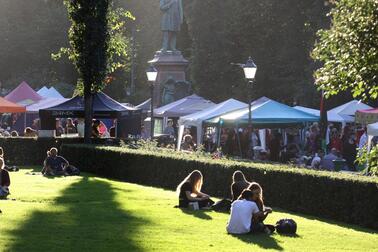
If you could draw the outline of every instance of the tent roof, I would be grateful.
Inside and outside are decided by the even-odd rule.
[[[111,98],[104,93],[100,92],[95,94],[93,98],[93,109],[94,117],[114,117],[118,116],[129,115],[135,112],[140,112],[139,109],[127,107],[116,101]],[[82,117],[84,114],[84,97],[76,96],[59,105],[40,110],[44,112],[51,112],[53,116],[60,117]]]
[[[36,102],[40,100],[42,100],[42,96],[41,96],[36,92],[24,81],[17,87],[6,96],[5,97],[6,100],[16,103],[25,105],[29,105]]]
[[[336,122],[341,123],[354,122],[354,118],[352,116],[344,115],[340,115],[331,111],[328,111],[327,114],[327,118],[329,122]],[[294,108],[301,111],[317,116],[320,116],[320,110],[309,108],[300,106],[296,106],[292,108]]]
[[[367,114],[378,114],[378,108],[374,108],[372,109],[363,110],[359,110],[356,112]]]
[[[368,135],[373,136],[378,136],[378,121],[377,123],[371,124],[370,123],[367,127],[367,131]]]
[[[45,98],[33,104],[26,107],[27,112],[38,112],[39,110],[48,108],[59,105],[67,101],[69,99],[63,98]]]
[[[284,104],[269,99],[264,97],[257,100],[252,103],[252,123],[256,125],[277,125],[300,124],[306,122],[314,122],[319,120],[319,117],[293,108]],[[219,117],[213,118],[211,120],[207,120],[207,122],[212,123],[216,123],[220,122],[228,124],[235,124],[233,123],[243,124],[248,123],[249,112],[249,108],[244,108],[233,112],[227,113]]]
[[[37,93],[43,97],[48,98],[64,98],[54,87],[48,88],[45,86],[44,87],[40,89]]]
[[[330,112],[337,113],[335,114],[354,116],[356,112],[356,111],[361,110],[371,109],[373,108],[369,106],[361,102],[361,101],[360,101],[355,100],[351,101],[342,105],[330,110]]]
[[[199,96],[195,94],[192,95],[187,97],[186,97],[174,102],[158,108],[154,111],[154,115],[158,117],[179,117],[195,113],[203,110],[215,105],[214,103]]]
[[[142,109],[144,111],[150,111],[151,107],[151,99],[152,98],[148,99],[142,103],[136,106],[136,108]]]
[[[212,106],[199,112],[182,117],[178,120],[180,125],[193,126],[201,126],[203,121],[229,112],[244,108],[248,106],[248,104],[239,101],[234,99],[229,99],[219,104],[215,105]]]
[[[44,86],[36,92],[38,93],[38,94],[42,96],[46,96],[47,92],[48,94],[49,89],[45,86]]]
[[[1,97],[0,98],[0,113],[22,113],[26,111],[25,107],[23,106],[21,106],[15,103],[13,103]]]

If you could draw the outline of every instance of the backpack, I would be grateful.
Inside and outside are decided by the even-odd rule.
[[[223,200],[218,201],[212,206],[212,210],[219,212],[229,212],[231,207],[231,201],[228,199],[221,199]]]
[[[287,234],[291,235],[295,234],[297,230],[297,226],[296,222],[292,219],[280,219],[276,224],[276,229],[279,234]]]

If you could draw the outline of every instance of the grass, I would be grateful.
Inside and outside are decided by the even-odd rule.
[[[175,192],[89,176],[77,177],[47,178],[37,175],[27,175],[32,169],[24,169],[17,173],[12,173],[11,199],[0,202],[0,209],[4,212],[0,216],[0,251],[257,251],[266,249],[292,251],[378,251],[378,233],[354,226],[317,219],[302,215],[296,215],[281,211],[276,211],[267,218],[266,223],[274,223],[279,219],[287,217],[295,219],[298,224],[298,236],[290,237],[275,234],[271,236],[257,235],[231,236],[224,230],[229,215],[208,211],[184,211],[173,207],[177,202]]]

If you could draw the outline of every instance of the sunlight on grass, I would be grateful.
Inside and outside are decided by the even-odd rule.
[[[225,226],[229,215],[210,211],[191,211],[174,208],[177,203],[177,197],[174,192],[88,176],[50,179],[35,175],[25,175],[26,169],[12,175],[12,196],[15,200],[0,201],[0,207],[4,213],[0,215],[1,251],[89,251],[246,251],[257,251],[263,249],[295,251],[341,251],[345,250],[362,251],[377,251],[378,234],[366,229],[312,218],[308,216],[301,216],[280,211],[276,211],[267,219],[266,223],[273,223],[282,218],[294,218],[298,224],[298,237],[287,237],[276,234],[272,236],[256,235],[233,236],[226,233]]]

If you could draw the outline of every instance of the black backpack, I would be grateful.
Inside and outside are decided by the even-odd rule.
[[[279,234],[286,234],[291,235],[295,234],[297,230],[297,226],[296,222],[292,219],[280,219],[276,224],[276,229]]]

